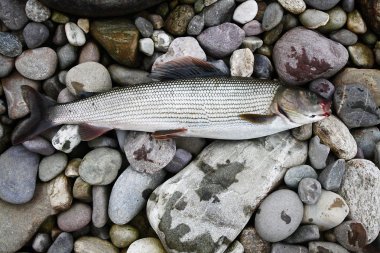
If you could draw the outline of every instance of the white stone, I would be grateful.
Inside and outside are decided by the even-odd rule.
[[[154,46],[156,50],[162,52],[166,52],[168,49],[170,45],[173,40],[173,37],[164,31],[162,30],[155,30],[153,33],[152,37],[151,37],[154,42]]]
[[[238,5],[234,12],[233,16],[233,20],[241,24],[243,24],[248,23],[248,22],[253,20],[256,16],[258,11],[258,6],[255,0],[248,0]]]
[[[152,39],[150,38],[144,38],[139,40],[139,50],[143,53],[148,56],[152,56],[154,52],[154,43]]]
[[[83,46],[86,42],[86,38],[84,33],[83,30],[74,23],[70,22],[69,22],[65,24],[65,30],[66,36],[70,44],[74,46]]]
[[[67,210],[71,205],[73,199],[71,191],[71,187],[70,183],[68,179],[65,175],[61,174],[51,181],[49,183],[47,189],[50,201],[50,204],[54,210],[61,211]]]
[[[79,133],[79,126],[77,125],[63,125],[54,136],[52,139],[52,144],[54,147],[56,149],[66,153],[70,153],[81,141],[81,139]]]
[[[278,1],[283,7],[283,8],[292,13],[297,15],[305,11],[306,7],[306,5],[304,1],[302,0],[278,0]]]
[[[126,252],[127,253],[166,253],[166,252],[162,246],[161,242],[157,239],[152,237],[146,237],[148,238],[144,238],[137,240],[131,244]]]
[[[33,21],[36,22],[43,22],[47,20],[48,20],[51,15],[51,13],[50,9],[41,3],[37,0],[28,0],[26,3],[25,8],[25,12],[28,18]]]
[[[239,49],[233,52],[233,53],[230,59],[230,70],[231,76],[248,77],[252,75],[254,68],[254,56],[251,50],[247,48],[243,49]]]

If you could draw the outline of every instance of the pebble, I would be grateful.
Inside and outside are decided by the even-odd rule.
[[[310,140],[309,145],[309,152],[308,150],[309,159],[310,163],[313,168],[318,170],[322,169],[326,167],[326,161],[330,151],[329,147],[321,143],[320,142],[320,138],[317,136],[315,136]]]
[[[204,16],[202,15],[195,15],[191,20],[188,25],[187,30],[187,34],[190,35],[196,36],[200,34],[201,33],[203,29],[205,24],[204,23]]]
[[[148,20],[142,17],[137,17],[135,20],[135,24],[137,28],[141,34],[144,38],[148,38],[152,36],[154,29],[152,23]]]
[[[164,167],[165,170],[171,173],[177,173],[183,169],[192,159],[192,154],[189,152],[183,149],[176,149],[176,152],[174,157],[170,163]]]
[[[49,235],[45,233],[38,233],[35,237],[32,244],[32,248],[37,252],[46,252],[50,246],[51,244],[51,239]]]
[[[357,10],[355,10],[347,14],[347,21],[346,25],[348,30],[352,31],[354,33],[359,34],[363,34],[367,32],[367,28],[366,24],[363,19],[359,11]]]
[[[278,0],[278,1],[285,10],[289,11],[289,12],[297,15],[300,14],[305,11],[306,7],[304,0]]]
[[[257,78],[264,79],[269,79],[272,77],[274,69],[270,60],[268,57],[260,54],[255,54],[254,57],[254,65],[253,76]]]
[[[89,40],[82,48],[79,57],[78,63],[93,62],[99,62],[100,60],[100,54],[99,47],[94,42],[90,41]]]
[[[59,75],[54,75],[54,76],[44,81],[42,85],[42,89],[43,91],[46,95],[54,100],[56,100],[58,96],[60,91],[65,87],[64,84],[61,83],[59,79]]]
[[[167,52],[169,47],[173,40],[173,37],[162,30],[155,30],[153,33],[152,37],[151,37],[154,43],[154,47],[157,51],[162,52]]]
[[[92,217],[92,223],[95,227],[100,228],[104,227],[107,223],[108,219],[108,209],[109,191],[107,186],[98,186],[96,185],[92,187],[93,206]]]
[[[5,26],[11,30],[19,30],[23,28],[28,22],[28,18],[25,12],[25,1],[21,0],[2,0],[0,3],[0,19],[4,24]]]
[[[65,26],[61,24],[62,25],[58,25],[55,31],[54,35],[52,39],[52,42],[57,46],[62,46],[68,42],[67,39],[65,32]]]
[[[379,34],[380,23],[378,19],[379,15],[380,15],[380,11],[378,7],[379,1],[377,0],[371,0],[367,1],[359,1],[358,4],[358,8],[359,6],[361,11],[363,15],[363,16],[366,20],[367,24],[369,25],[373,32],[375,32]]]
[[[247,48],[243,49],[239,49],[233,52],[231,57],[230,60],[230,66],[231,76],[245,77],[249,77],[252,75],[254,67],[254,56],[251,50]]]
[[[68,178],[61,174],[49,182],[47,189],[50,201],[50,204],[53,209],[57,211],[62,211],[66,210],[71,206],[73,198],[72,193],[71,184],[68,179]]]
[[[112,84],[111,77],[108,71],[102,64],[95,62],[86,62],[75,66],[69,70],[66,76],[66,85],[72,94],[77,95],[81,94],[83,92],[100,92],[109,90],[112,88]],[[82,85],[76,85],[77,83]]]
[[[263,30],[260,22],[256,20],[252,20],[251,22],[246,23],[243,27],[244,33],[245,31],[246,36],[253,36],[258,35],[264,32],[264,30]]]
[[[344,45],[345,46],[350,46],[355,44],[358,40],[358,36],[354,33],[346,29],[341,29],[337,31],[330,34],[330,38]]]
[[[233,14],[233,20],[241,24],[245,24],[253,20],[257,14],[258,10],[258,6],[255,0],[247,0],[249,1],[244,1],[244,2],[238,5]]]
[[[145,238],[143,238],[135,241],[129,246],[126,252],[127,253],[166,253],[166,252],[161,243],[157,238],[149,237]]]
[[[5,201],[12,204],[23,204],[29,202],[33,198],[36,186],[36,181],[39,159],[39,155],[36,154],[29,151],[21,145],[16,146],[12,146],[0,155],[0,198]]]
[[[317,225],[321,231],[325,231],[330,229],[342,223],[345,218],[348,214],[349,208],[344,199],[339,195],[333,192],[329,191],[322,190],[321,195],[317,203],[310,205],[305,204],[304,209],[304,214],[302,222]]]
[[[153,174],[144,173],[136,171],[130,165],[117,179],[112,189],[109,202],[108,213],[111,220],[116,224],[122,225],[129,222],[144,208],[151,193],[155,188],[163,182],[166,172],[162,170]]]
[[[5,32],[0,32],[0,54],[7,57],[15,57],[21,54],[22,52],[22,44],[18,37],[13,34]]]
[[[51,13],[50,9],[41,3],[37,0],[28,0],[26,3],[25,10],[27,17],[31,20],[35,22],[43,22],[49,19],[51,15]]]
[[[73,197],[78,200],[85,202],[90,202],[93,200],[92,193],[92,186],[83,180],[79,177],[78,176],[75,180],[72,191],[73,191]]]
[[[339,190],[339,194],[346,200],[347,204],[350,209],[349,218],[355,221],[360,222],[364,225],[367,231],[368,243],[370,243],[374,241],[378,235],[380,230],[380,220],[379,216],[380,208],[380,171],[371,161],[362,159],[354,159],[346,163],[346,170],[344,174],[342,184]]]
[[[321,185],[316,179],[310,178],[303,178],[300,182],[298,186],[298,194],[302,202],[306,204],[312,205],[316,203],[319,199],[321,194]]]
[[[353,11],[355,7],[355,0],[343,0],[341,1],[342,7],[344,10],[344,11],[348,13]]]
[[[59,235],[54,241],[53,243],[47,252],[48,253],[71,253],[73,249],[74,244],[73,240],[73,236],[69,233],[65,232],[63,232],[59,234]]]
[[[149,14],[148,16],[148,20],[152,23],[153,27],[155,30],[162,29],[164,26],[164,21],[162,17],[160,15],[156,14]]]
[[[65,32],[69,43],[74,46],[83,46],[86,42],[86,38],[84,33],[83,30],[74,23],[73,22],[69,22],[65,24]]]
[[[40,46],[46,42],[46,41],[49,37],[49,30],[45,25],[40,23],[30,22],[25,27],[23,31],[23,37],[28,48],[32,49]]]
[[[90,236],[83,236],[76,240],[74,244],[74,252],[77,253],[107,253],[119,253],[119,250],[107,240],[103,240],[99,238]]]
[[[318,180],[321,184],[325,190],[332,191],[336,192],[340,188],[344,173],[345,173],[345,161],[342,159],[338,159],[338,160],[334,162],[329,164],[320,174],[318,178]]]
[[[328,23],[329,19],[329,14],[325,12],[313,9],[308,9],[301,14],[300,13],[299,19],[302,24],[307,28],[312,29],[316,29],[320,27],[324,26]]]
[[[197,156],[203,149],[206,145],[206,140],[202,138],[190,137],[180,137],[176,139],[176,143],[177,149],[182,149],[186,150],[192,154],[193,156]]]
[[[340,0],[304,0],[306,4],[307,4],[317,9],[322,10],[328,10],[334,7]]]
[[[334,95],[334,106],[337,114],[342,120],[348,128],[365,127],[374,126],[380,123],[380,111],[370,90],[366,86],[359,84],[349,84],[344,86],[342,85],[338,86]]]
[[[125,86],[137,84],[146,83],[152,82],[152,80],[149,76],[149,72],[137,69],[126,68],[120,65],[113,64],[107,68],[111,76],[111,79],[116,83],[120,85]]]
[[[263,41],[258,37],[254,36],[251,36],[247,37],[243,40],[242,45],[243,48],[247,48],[251,50],[253,53],[256,49],[260,48],[263,44]]]
[[[71,178],[75,178],[79,176],[79,167],[82,160],[78,158],[73,158],[75,159],[70,160],[67,165],[65,170],[65,174],[66,176]]]
[[[348,47],[348,51],[350,56],[350,58],[355,65],[361,68],[372,68],[375,62],[374,54],[370,48],[364,44],[360,43],[355,44]]]
[[[333,95],[334,95],[335,90],[335,86],[328,80],[323,78],[320,78],[313,81],[309,84],[309,89],[317,94],[322,97],[326,99],[331,100]]]
[[[90,28],[90,22],[88,18],[79,18],[77,21],[77,26],[87,34],[88,32],[89,34]]]
[[[53,137],[52,140],[52,144],[54,148],[65,153],[71,153],[71,152],[81,141],[81,139],[79,133],[79,126],[77,125],[63,125]]]
[[[244,228],[240,234],[239,239],[239,240],[243,246],[244,250],[244,253],[261,253],[270,252],[270,247],[271,249],[270,243],[262,239],[257,233],[257,232],[254,227],[252,227],[248,225],[248,226]]]
[[[307,165],[302,165],[294,167],[293,167],[287,170],[287,171],[284,177],[284,181],[287,186],[291,188],[298,188],[299,183],[302,179],[306,178],[310,178],[317,179],[318,176],[316,172],[311,166]]]
[[[58,59],[56,52],[52,49],[47,47],[41,47],[43,48],[30,49],[25,51],[19,56],[17,58],[15,62],[15,66],[18,72],[25,77],[34,80],[45,80],[53,75],[57,67]]]
[[[342,45],[326,38],[319,34],[305,28],[297,27],[290,30],[281,37],[274,46],[273,53],[273,59],[275,67],[281,79],[285,81],[286,83],[295,85],[299,84],[303,84],[318,78],[328,78],[337,73],[340,69],[344,67],[348,60],[348,52]],[[288,54],[283,54],[283,52],[291,52]]]
[[[103,147],[116,148],[118,147],[118,145],[117,141],[113,138],[105,136],[100,136],[92,140],[87,143],[89,147],[94,149],[97,148]]]
[[[361,36],[363,42],[368,45],[373,45],[377,42],[377,38],[376,34],[372,33],[371,31],[367,31],[366,33]]]
[[[2,78],[8,76],[12,71],[14,67],[14,58],[8,57],[0,54],[0,78]]]
[[[264,15],[262,21],[262,27],[264,31],[269,31],[279,25],[283,18],[284,12],[284,11],[280,4],[276,2],[272,2],[274,3],[269,4],[265,10]]]
[[[225,252],[226,253],[244,253],[244,248],[240,242],[236,240],[233,242],[232,242]]]
[[[72,205],[69,210],[63,212],[58,215],[57,220],[58,227],[63,231],[68,232],[72,232],[81,229],[91,222],[91,208],[89,205],[82,203],[77,202]]]
[[[346,23],[347,19],[347,15],[345,11],[340,7],[335,7],[327,12],[328,16],[329,14],[329,19],[326,25],[319,27],[319,31],[324,33],[331,32],[335,31],[343,27]]]
[[[303,206],[297,194],[292,191],[284,189],[285,190],[278,190],[272,193],[265,198],[256,213],[255,220],[255,227],[260,237],[269,242],[277,242],[286,238],[296,231],[301,222],[303,214]]]
[[[189,23],[193,17],[195,15],[194,10],[190,5],[185,4],[183,5],[178,5],[175,9],[171,11],[165,22],[165,29],[171,34],[177,36],[181,36],[185,34]]]
[[[58,63],[59,68],[62,70],[67,68],[70,67],[76,63],[78,56],[77,49],[78,48],[70,44],[67,44],[57,49]]]
[[[43,158],[42,159],[39,165],[38,172],[39,177],[41,181],[45,182],[49,181],[54,178],[62,172],[65,168],[67,164],[68,160],[68,158],[66,154],[59,152],[58,152],[54,154]]]
[[[282,33],[284,25],[281,23],[280,24],[271,30],[266,32],[265,32],[263,40],[265,45],[271,46],[272,45],[279,39]]]
[[[320,234],[319,229],[317,225],[301,225],[290,237],[286,238],[285,242],[288,243],[292,244],[303,243],[311,241],[319,240],[320,238]]]
[[[312,134],[312,124],[306,124],[299,127],[295,128],[294,127],[291,131],[292,135],[298,140],[303,141],[305,141],[311,138]]]
[[[127,158],[132,167],[136,170],[140,172],[154,173],[160,170],[166,166],[173,158],[175,154],[176,150],[176,145],[174,139],[164,140],[157,140],[152,138],[151,134],[143,132],[130,131],[127,135],[125,142],[124,149]]]
[[[303,246],[296,245],[292,245],[281,243],[273,243],[272,246],[270,253],[296,253],[294,252],[301,253],[307,253],[309,252],[307,248]]]
[[[101,148],[97,148],[91,151],[85,155],[80,165],[79,170],[79,174],[82,179],[88,183],[92,185],[107,185],[111,183],[117,178],[118,172],[121,167],[122,161],[122,156],[117,150],[109,148],[103,147]]]
[[[316,136],[317,134],[322,143],[330,147],[331,151],[339,158],[347,160],[354,158],[357,152],[357,145],[355,140],[349,131],[346,125],[336,117],[332,115],[327,118],[313,124],[313,131]]]
[[[370,127],[368,128],[364,128],[356,129],[351,132],[357,143],[357,146],[363,151],[364,157],[364,158],[368,159],[372,159],[374,156],[375,146],[380,140],[380,132],[378,128],[376,127]]]
[[[66,15],[64,13],[60,12],[54,10],[52,13],[51,18],[52,21],[56,23],[63,24],[65,24],[69,22],[70,20],[70,18]]]
[[[360,251],[365,246],[367,245],[367,235],[366,228],[360,222],[350,221],[345,221],[334,229],[334,233],[338,242],[345,248],[348,250],[356,252]]]
[[[317,241],[315,242],[309,242],[309,253],[323,253],[327,252],[340,253],[349,253],[348,251],[338,244],[329,242],[323,242]]]
[[[202,13],[204,17],[206,27],[217,26],[229,20],[236,6],[235,5],[235,1],[233,0],[219,0],[214,4],[210,6],[205,7]]]
[[[148,56],[152,56],[154,52],[154,43],[152,39],[150,38],[144,38],[139,40],[139,48],[140,52],[141,52]]]
[[[244,31],[236,25],[231,23],[224,23],[218,26],[211,27],[205,30],[199,35],[198,34],[197,39],[204,50],[211,56],[218,58],[222,58],[230,54],[239,47],[242,43],[244,39],[245,35]]]
[[[113,244],[114,245],[119,248],[125,248],[129,246],[135,241],[139,238],[139,231],[135,228],[133,226],[127,225],[121,225],[113,224],[109,232],[111,240]]]

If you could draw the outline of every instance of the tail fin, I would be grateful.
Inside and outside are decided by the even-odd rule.
[[[42,95],[32,88],[28,86],[23,86],[21,87],[24,99],[28,106],[30,111],[30,115],[29,118],[25,119],[16,126],[12,134],[11,140],[14,145],[21,143],[30,139],[36,136],[42,132],[50,128],[55,126],[52,121],[48,119],[47,114],[48,109],[56,104],[54,101]]]

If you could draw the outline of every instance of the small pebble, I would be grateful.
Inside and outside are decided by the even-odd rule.
[[[2,78],[8,76],[12,71],[14,67],[14,58],[9,57],[5,56],[4,56],[0,54],[0,78]]]
[[[337,31],[330,34],[330,38],[346,46],[350,46],[355,44],[358,40],[358,36],[354,33],[349,30],[345,29],[341,29]]]
[[[51,13],[50,9],[37,0],[29,0],[26,2],[25,11],[25,12],[28,18],[33,21],[36,22],[43,22],[49,19],[51,15]]]
[[[341,0],[342,7],[344,10],[344,11],[348,13],[353,11],[355,7],[355,0]]]
[[[299,127],[295,128],[294,127],[291,131],[292,135],[298,140],[303,141],[305,141],[311,138],[312,134],[312,124],[306,124]]]
[[[149,76],[149,72],[137,69],[127,68],[123,66],[114,64],[113,64],[107,68],[111,76],[112,80],[113,81],[118,84],[122,86],[134,85],[135,84],[147,83],[152,82],[152,80]]]
[[[67,44],[57,49],[58,63],[60,69],[65,69],[69,67],[70,67],[76,63],[78,56],[77,51],[77,47],[74,46],[70,44]]]
[[[296,253],[294,252],[301,253],[308,253],[308,249],[306,247],[297,245],[292,245],[281,243],[273,243],[272,246],[270,253]]]
[[[135,228],[133,226],[127,225],[121,225],[114,224],[111,228],[109,234],[110,232],[110,237],[113,244],[114,245],[119,248],[126,248],[139,238],[139,231]]]
[[[347,19],[347,15],[344,10],[340,7],[335,7],[327,12],[329,16],[329,20],[326,25],[319,27],[319,31],[324,33],[331,32],[335,31],[343,27],[346,23]]]
[[[312,205],[316,203],[319,199],[321,194],[321,185],[316,179],[310,178],[303,178],[300,182],[298,186],[298,194],[302,202],[306,204]]]
[[[65,24],[65,32],[69,43],[74,46],[83,46],[86,42],[86,38],[84,33],[83,30],[74,23],[70,22],[69,22]]]
[[[119,251],[116,247],[112,245],[112,243],[106,240],[103,240],[99,238],[95,237],[87,236],[83,236],[76,240],[74,244],[74,252],[77,253],[119,253]]]
[[[304,0],[278,0],[278,1],[282,6],[285,9],[293,14],[297,14],[296,15],[300,14],[305,11],[306,7]]]
[[[273,45],[280,37],[282,33],[284,25],[281,23],[274,28],[269,31],[265,32],[263,40],[264,44],[269,45]]]
[[[338,242],[346,249],[351,251],[358,252],[367,245],[367,235],[366,228],[360,222],[350,221],[345,221],[334,229],[334,233]]]
[[[49,37],[49,29],[44,25],[40,23],[29,22],[25,27],[23,31],[23,36],[27,47],[31,49],[36,48],[44,44]]]
[[[207,27],[216,26],[230,20],[231,16],[233,16],[233,12],[236,6],[234,0],[219,0],[214,4],[205,8],[204,9],[202,13],[204,17],[205,21],[205,26]],[[256,15],[253,8],[253,13],[247,14],[250,15],[254,14]],[[253,5],[253,3],[249,3],[248,5]]]
[[[359,11],[357,10],[355,10],[347,14],[347,21],[346,25],[348,30],[352,31],[354,33],[359,34],[363,34],[367,31],[367,27]]]
[[[109,194],[109,190],[107,186],[93,186],[92,189],[93,204],[92,219],[92,223],[95,227],[100,228],[106,225],[106,224],[108,220],[108,206]]]
[[[176,152],[174,157],[170,163],[164,168],[165,170],[171,173],[177,173],[183,169],[192,159],[192,157],[191,153],[183,149],[176,149]]]
[[[153,27],[155,30],[159,30],[159,29],[163,28],[164,24],[164,20],[163,19],[160,15],[154,14],[150,14],[148,17],[149,21],[152,23]]]
[[[243,40],[242,45],[243,48],[247,48],[251,50],[253,53],[256,49],[260,48],[263,44],[263,41],[258,37],[254,36],[251,36],[247,37]]]
[[[251,76],[253,72],[254,62],[254,56],[251,50],[247,48],[243,49],[239,49],[233,52],[233,53],[230,59],[230,66],[231,76],[245,77],[249,77]]]
[[[65,168],[67,164],[68,160],[67,155],[63,153],[59,152],[49,156],[44,157],[41,161],[39,165],[39,172],[38,170],[39,177],[41,181],[45,182],[49,181],[61,173]]]
[[[166,253],[160,241],[156,238],[151,237],[147,237],[147,238],[140,239],[133,242],[128,248],[126,252],[127,253]]]
[[[326,161],[330,151],[330,148],[320,142],[320,138],[317,136],[315,136],[310,140],[309,145],[309,149],[308,154],[310,162],[313,168],[318,170],[326,167]]]
[[[299,25],[299,21],[298,21],[297,17],[296,17],[293,15],[288,13],[288,14],[285,15],[284,18],[283,22],[284,26],[284,30],[287,31],[298,26]]]
[[[286,240],[285,238],[285,242],[293,244],[302,243],[318,240],[320,239],[320,235],[318,226],[316,225],[302,225],[289,237]]]
[[[89,19],[85,18],[79,18],[77,22],[78,27],[82,29],[86,34],[89,33],[90,29],[90,24]]]
[[[369,47],[364,44],[360,43],[355,44],[348,47],[348,53],[349,51],[350,58],[355,65],[362,68],[372,68],[374,64],[375,60],[373,52]]]
[[[79,133],[79,126],[77,125],[63,125],[54,136],[52,139],[52,145],[53,145],[55,149],[59,150],[65,153],[71,153],[71,152],[81,141],[81,139]]]
[[[166,53],[168,49],[170,45],[173,40],[173,37],[162,30],[155,30],[151,38],[152,39],[154,43],[154,48],[158,51]]]
[[[246,36],[253,36],[258,35],[264,32],[264,30],[263,30],[260,22],[256,20],[254,20],[252,21],[247,23],[243,26],[243,30],[245,31]]]
[[[195,15],[191,20],[187,28],[187,34],[190,35],[196,36],[200,34],[201,33],[203,29],[205,24],[204,23],[204,16],[200,15]]]
[[[30,151],[36,153],[46,156],[52,155],[55,151],[55,150],[51,143],[45,139],[41,137],[38,136],[22,143],[22,145]]]
[[[238,5],[234,12],[233,16],[233,20],[241,24],[245,24],[254,19],[258,11],[258,6],[255,0],[248,0]]]
[[[324,253],[328,252],[339,253],[349,253],[348,251],[338,244],[329,242],[321,242],[317,241],[315,242],[309,242],[309,253]]]
[[[7,57],[15,57],[21,54],[22,52],[22,44],[18,37],[10,33],[4,32],[0,32],[0,54]]]
[[[309,84],[309,89],[314,92],[320,96],[329,100],[331,100],[332,96],[333,96],[335,91],[335,87],[329,80],[321,78],[320,78],[313,81]]]
[[[73,240],[73,236],[69,233],[65,232],[63,232],[59,234],[59,235],[54,241],[53,243],[47,252],[48,253],[71,253],[73,249],[73,244],[74,244]]]
[[[100,53],[99,48],[95,42],[89,41],[82,47],[79,57],[78,63],[91,62],[99,62],[100,60]]]
[[[148,38],[152,36],[154,29],[152,23],[148,20],[142,17],[139,17],[135,19],[135,24],[137,28],[141,34],[144,38]]]
[[[78,200],[85,202],[91,202],[93,198],[92,197],[92,186],[83,180],[79,177],[78,176],[75,180],[72,191],[73,191],[73,197]]]
[[[291,188],[298,188],[299,182],[304,178],[312,178],[317,179],[318,176],[316,172],[311,166],[307,165],[301,165],[299,166],[293,167],[287,170],[287,171],[284,177],[284,181],[287,186]]]
[[[71,183],[69,182],[68,178],[61,174],[49,182],[48,186],[48,190],[47,190],[49,195],[50,205],[54,210],[58,211],[62,211],[66,210],[71,206],[73,198],[72,195]]]
[[[279,25],[283,18],[284,11],[280,4],[275,2],[274,2],[270,4],[269,4],[266,9],[262,20],[262,27],[264,31],[268,31],[273,29],[274,28],[278,25]]]
[[[334,162],[329,164],[320,174],[318,178],[318,180],[321,184],[325,190],[332,191],[338,191],[339,188],[341,184],[345,170],[345,161],[342,159],[338,159],[338,160]]]
[[[35,237],[32,244],[32,248],[37,252],[46,252],[50,246],[51,244],[51,239],[49,235],[45,233],[38,233]]]
[[[269,79],[272,77],[274,70],[273,66],[270,60],[267,56],[259,54],[255,54],[254,57],[254,65],[253,76],[257,78],[264,79]]]
[[[324,26],[328,23],[329,19],[329,14],[325,13],[325,12],[313,9],[308,9],[300,15],[299,19],[302,24],[307,28],[312,29],[316,29],[320,27]]]
[[[148,56],[152,56],[154,52],[154,41],[150,38],[144,38],[139,40],[139,50],[143,53]]]
[[[85,227],[91,220],[91,208],[89,205],[82,203],[77,202],[72,205],[69,210],[63,212],[58,215],[57,220],[58,227],[63,231],[68,232],[73,232]]]

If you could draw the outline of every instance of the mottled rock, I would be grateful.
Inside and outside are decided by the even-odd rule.
[[[350,221],[345,221],[334,229],[334,233],[338,242],[344,247],[349,250],[352,251],[357,252],[361,250],[368,243],[367,239],[367,235],[366,228],[360,222]]]
[[[309,253],[323,253],[327,252],[342,253],[349,253],[348,251],[338,244],[329,242],[323,242],[317,241],[315,242],[309,242]]]
[[[333,191],[337,191],[339,188],[341,184],[345,170],[345,161],[342,159],[338,159],[338,160],[334,162],[329,164],[320,174],[318,178],[318,180],[321,184],[325,190]]]
[[[128,249],[126,253],[164,253],[166,252],[163,247],[161,243],[157,238],[149,237],[147,238],[143,238],[136,241],[131,244]]]
[[[347,22],[346,24],[348,29],[353,32],[357,34],[363,34],[367,32],[367,28],[366,24],[363,19],[359,11],[357,10],[355,10],[347,14]]]
[[[105,186],[93,186],[92,189],[93,205],[92,218],[92,222],[95,227],[100,228],[106,225],[106,224],[108,220],[108,209],[109,191],[107,187]]]
[[[151,37],[154,43],[154,48],[159,51],[162,52],[167,52],[169,47],[173,40],[173,37],[162,30],[155,30],[153,33],[152,37]]]
[[[0,32],[0,53],[4,56],[11,57],[15,57],[21,54],[22,52],[22,44],[18,37],[13,34],[5,32]]]
[[[187,34],[192,35],[199,35],[202,31],[204,27],[204,16],[200,15],[195,15],[191,20],[188,25],[187,30]]]
[[[43,22],[47,20],[48,20],[51,15],[51,13],[50,9],[37,0],[28,0],[26,3],[25,10],[27,17],[31,20],[35,22]]]
[[[189,5],[179,5],[170,13],[165,22],[165,29],[170,33],[176,36],[180,36],[185,34],[189,23],[195,14],[193,8]]]
[[[317,9],[322,10],[328,10],[334,7],[340,0],[304,0],[306,4],[307,4]]]
[[[12,30],[19,30],[23,28],[26,24],[28,21],[28,17],[26,16],[25,9],[25,1],[21,0],[2,0],[0,3],[0,19],[4,24],[6,27]]]
[[[89,205],[77,202],[72,205],[70,209],[66,211],[59,214],[57,220],[58,227],[63,231],[67,232],[71,232],[76,231],[86,226],[91,220],[91,208]]]
[[[257,233],[257,232],[254,227],[252,227],[248,226],[244,228],[239,237],[239,240],[243,246],[244,249],[244,253],[269,253],[271,248],[269,242],[263,240]]]
[[[287,186],[291,188],[298,188],[299,183],[302,179],[307,178],[312,178],[316,179],[318,176],[316,172],[311,166],[307,165],[299,165],[301,166],[296,166],[289,169],[286,173],[284,177],[284,181]]]
[[[59,234],[59,235],[54,241],[53,243],[47,252],[48,253],[68,253],[72,252],[73,248],[73,237],[70,233],[64,232],[63,232]]]
[[[355,65],[362,68],[372,68],[372,65],[373,67],[375,61],[373,52],[372,51],[369,47],[364,44],[360,43],[355,44],[348,47],[348,51],[350,56],[350,58]]]
[[[104,252],[111,253],[118,253],[119,251],[116,247],[112,245],[109,241],[100,239],[100,238],[88,236],[83,236],[76,240],[74,244],[74,252],[77,253],[106,253]]]
[[[278,41],[282,33],[284,25],[281,23],[274,28],[269,31],[265,32],[263,40],[265,45],[270,46],[271,46],[277,41]],[[271,48],[272,50],[272,47]]]
[[[330,38],[346,46],[354,45],[358,40],[358,36],[354,33],[346,29],[341,29],[337,31],[330,34]]]
[[[317,225],[302,225],[290,236],[287,238],[286,238],[285,242],[293,244],[299,243],[303,243],[311,241],[318,240],[320,237],[319,229]]]
[[[68,158],[66,154],[59,152],[49,156],[44,157],[41,161],[39,165],[38,171],[39,177],[41,181],[45,182],[49,181],[61,173],[65,168],[67,164],[68,160]]]
[[[49,29],[43,24],[39,23],[29,22],[25,27],[23,31],[23,37],[28,48],[32,49],[41,46],[49,37]]]
[[[82,160],[78,158],[73,158],[75,159],[70,160],[67,165],[65,170],[65,174],[67,177],[74,178],[79,176],[79,167]]]
[[[335,87],[329,80],[321,78],[320,78],[313,81],[309,84],[309,89],[314,92],[320,96],[329,100],[331,100],[332,96],[333,96],[335,91]]]
[[[247,48],[251,50],[253,52],[257,49],[261,47],[263,44],[263,40],[256,36],[250,36],[248,37],[247,37],[243,40],[242,45],[243,48]]]
[[[78,200],[85,202],[91,202],[93,198],[92,195],[92,186],[88,183],[84,181],[81,177],[77,177],[74,182],[72,190],[73,194],[73,197]]]
[[[239,49],[233,52],[230,59],[230,66],[231,76],[245,77],[249,77],[252,75],[254,67],[254,56],[251,50],[247,48],[243,49]]]
[[[59,211],[63,211],[68,209],[71,205],[73,199],[71,185],[68,178],[62,174],[61,174],[49,182],[48,188],[47,191],[49,195],[50,199],[50,203],[53,209]]]
[[[238,5],[233,14],[233,20],[241,24],[245,24],[254,19],[258,11],[258,6],[255,0],[247,0],[249,1],[244,1],[244,2]]]
[[[127,225],[121,225],[113,224],[111,228],[109,234],[110,234],[110,238],[113,244],[114,245],[119,248],[125,248],[127,247],[139,238],[139,231],[135,228],[133,226]]]
[[[321,143],[320,142],[320,138],[317,136],[315,136],[310,140],[309,145],[309,149],[308,154],[310,162],[310,163],[314,169],[322,169],[326,167],[326,161],[330,151],[329,147]]]
[[[298,194],[300,198],[303,203],[312,205],[316,203],[319,199],[321,194],[321,185],[316,179],[310,178],[303,178],[300,182],[298,186]]]
[[[53,137],[52,140],[52,145],[53,145],[55,149],[59,150],[65,153],[70,153],[81,141],[81,139],[79,133],[79,126],[77,125],[63,125]]]
[[[205,8],[204,9],[202,13],[204,17],[205,25],[206,27],[215,26],[222,24],[224,22],[229,21],[230,18],[235,8],[235,1],[233,0],[219,0],[214,4]]]
[[[304,0],[278,0],[278,1],[282,6],[285,9],[290,12],[294,14],[299,14],[305,11],[306,7]]]

